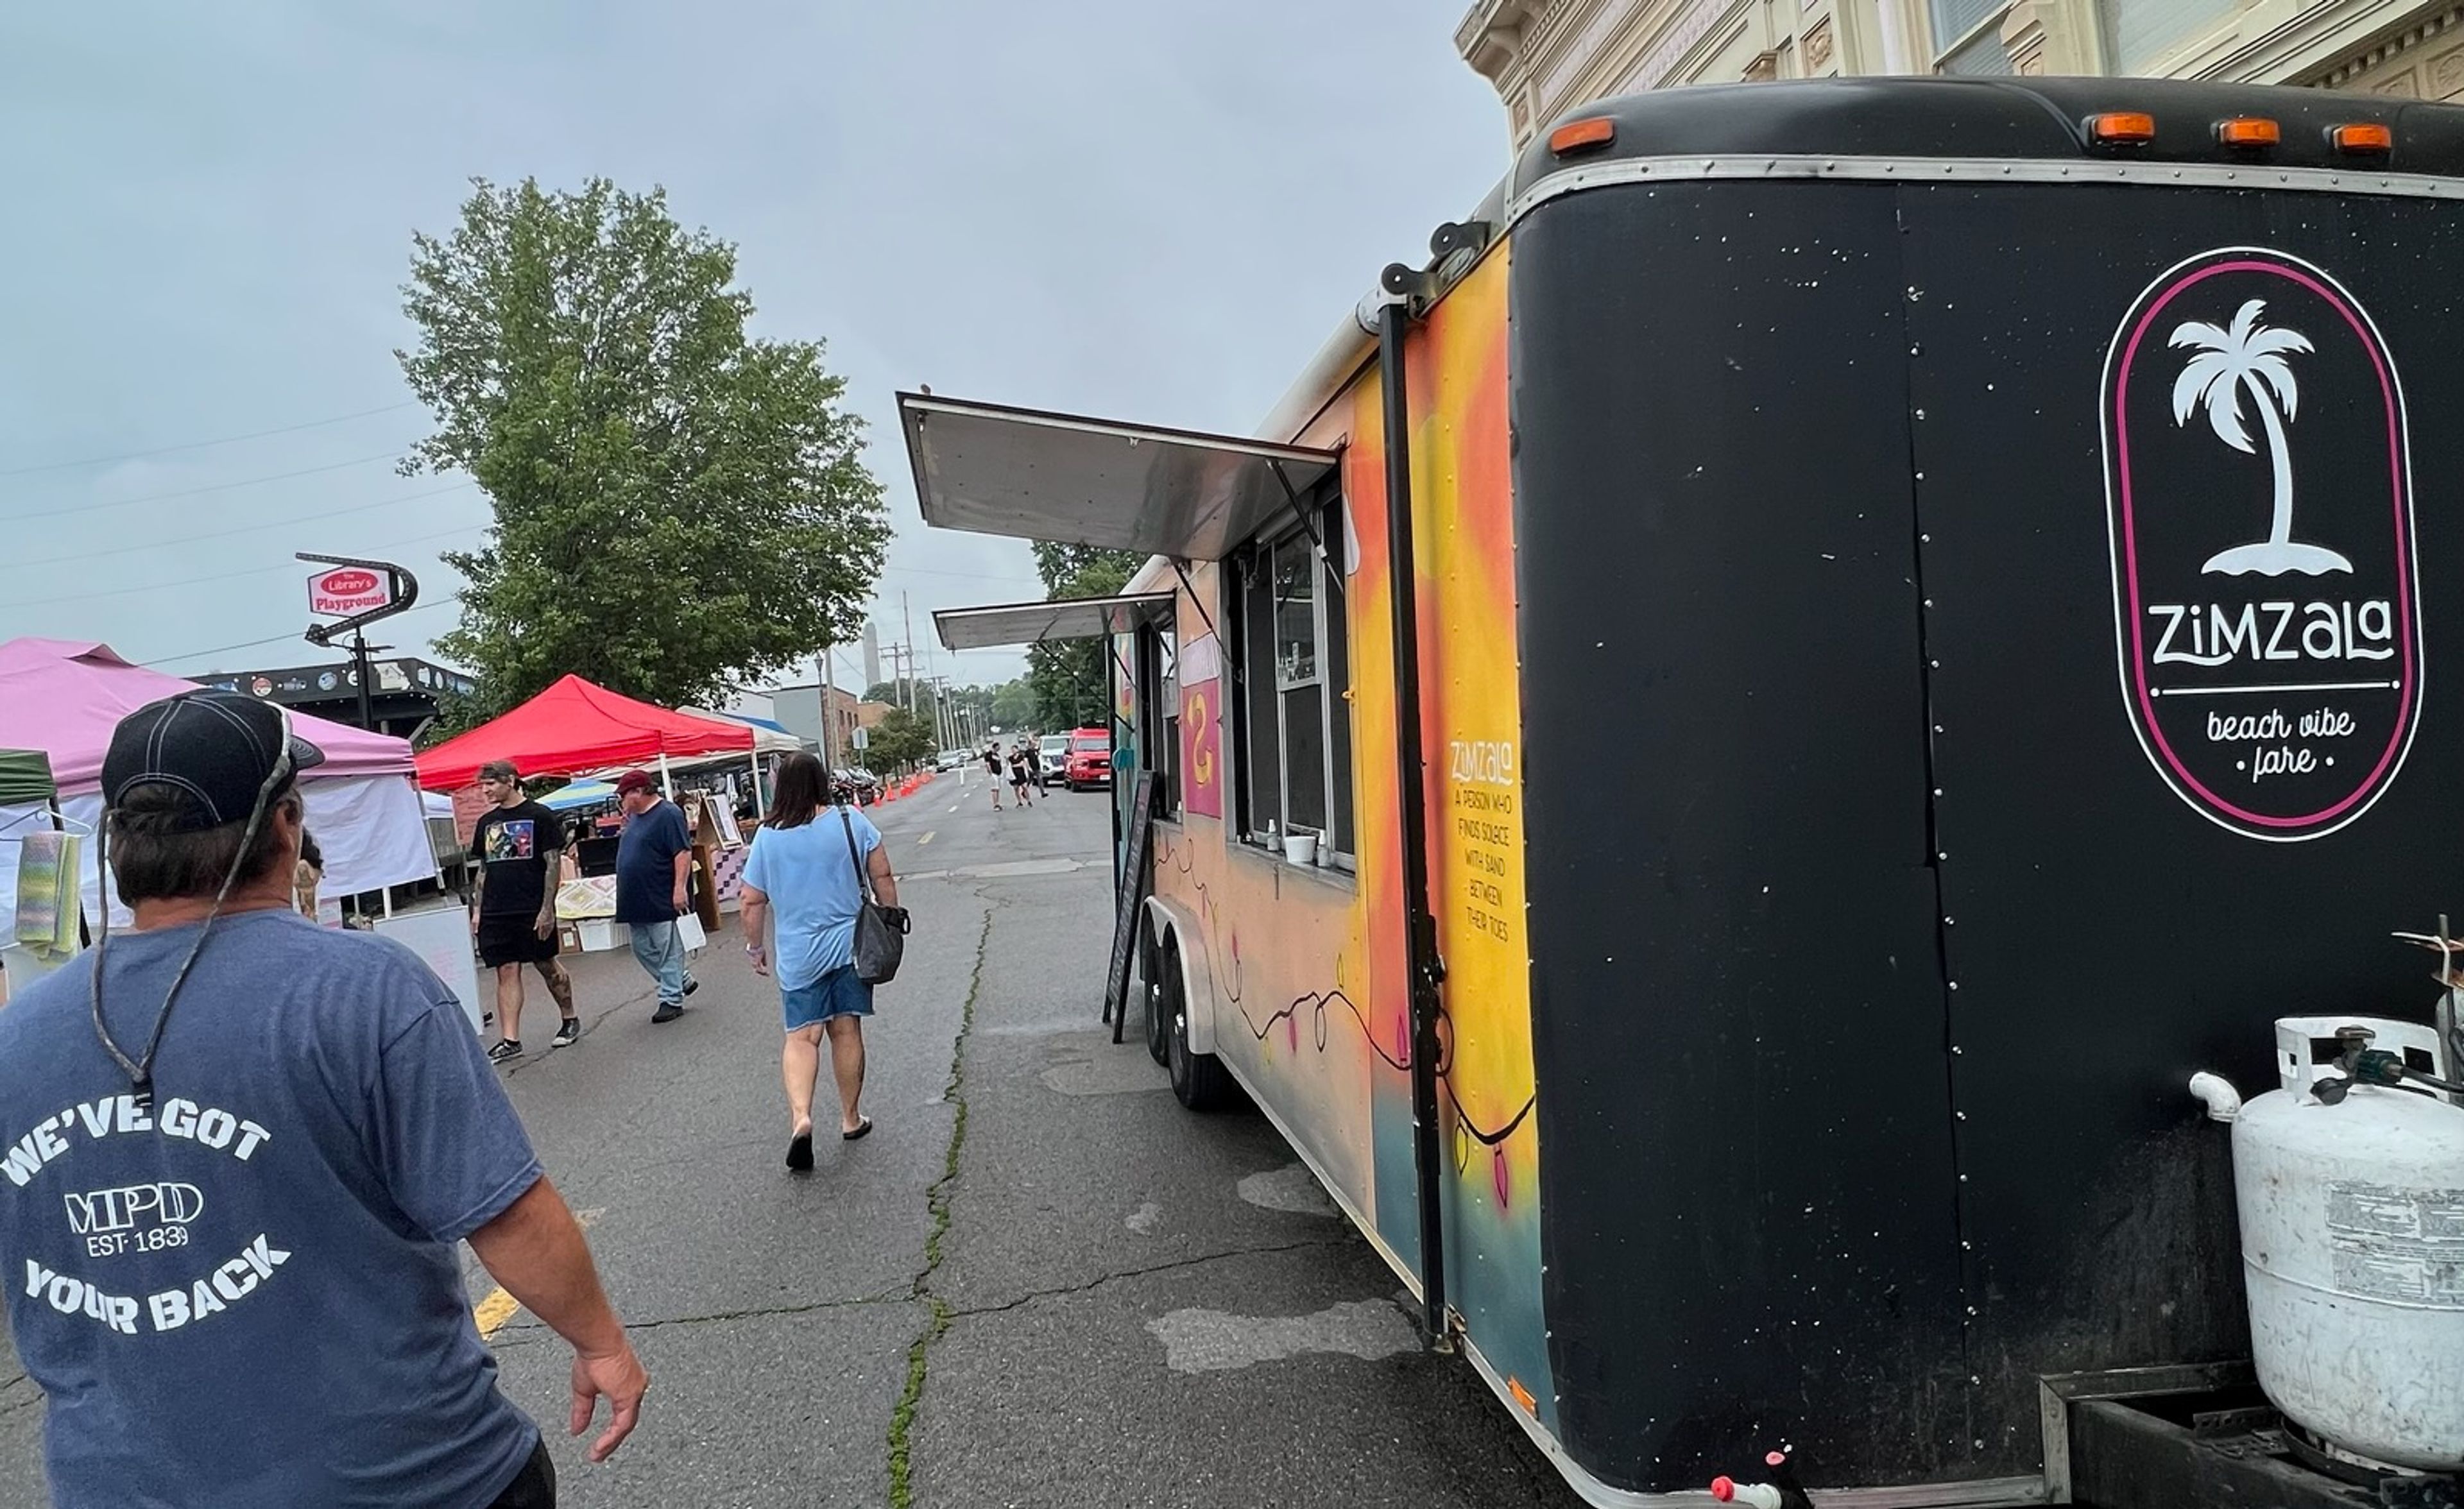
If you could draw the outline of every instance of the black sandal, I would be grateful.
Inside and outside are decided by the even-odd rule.
[[[842,1132],[842,1140],[852,1141],[863,1138],[872,1130],[873,1125],[869,1117],[861,1118],[859,1126],[854,1130]]]
[[[791,1140],[785,1158],[786,1167],[792,1171],[808,1172],[814,1168],[814,1158],[812,1148],[812,1133],[808,1131],[794,1136]]]

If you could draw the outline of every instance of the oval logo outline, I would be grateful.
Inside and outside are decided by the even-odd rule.
[[[2152,280],[2131,303],[2109,344],[2100,392],[2118,668],[2127,717],[2144,753],[2173,793],[2206,819],[2240,836],[2278,842],[2301,842],[2337,832],[2367,812],[2398,776],[2419,730],[2426,672],[2408,406],[2393,353],[2365,307],[2329,273],[2303,259],[2272,248],[2228,245],[2185,257]],[[2147,361],[2148,338],[2175,300],[2205,282],[2233,274],[2282,280],[2329,309],[2365,357],[2387,427],[2368,441],[2370,459],[2387,470],[2367,483],[2368,507],[2387,509],[2372,545],[2392,544],[2385,563],[2390,597],[2363,603],[2357,633],[2354,604],[2318,601],[2240,601],[2237,616],[2222,603],[2149,604],[2139,539],[2147,504],[2137,496],[2141,467],[2132,459],[2132,394]],[[2360,579],[2355,563],[2334,549],[2292,540],[2294,470],[2288,427],[2299,411],[2299,359],[2328,360],[2299,330],[2266,323],[2265,298],[2226,298],[2214,324],[2186,318],[2155,351],[2189,352],[2178,374],[2167,363],[2175,426],[2214,433],[2207,441],[2270,460],[2275,473],[2276,523],[2267,540],[2216,551],[2198,571],[2233,582]],[[2307,812],[2252,810],[2261,803],[2219,795],[2221,766],[2206,771],[2176,748],[2157,709],[2160,696],[2337,693],[2372,689],[2396,692],[2384,746],[2364,754],[2370,768],[2356,782],[2331,782],[2336,795]],[[2212,667],[2247,647],[2258,659],[2259,609],[2277,610],[2265,661],[2299,659],[2281,645],[2294,610],[2311,619],[2294,644],[2321,628],[2348,657],[2395,658],[2396,681],[2237,686],[2158,685],[2151,669],[2167,661]],[[2220,726],[2234,733],[2308,731],[2312,714],[2291,720],[2273,708],[2267,715],[2218,715],[2206,722],[2211,743]],[[2254,747],[2233,773],[2267,772],[2262,755],[2291,763],[2297,754],[2287,743],[2279,756]],[[2298,775],[2317,775],[2316,749],[2300,754]],[[2386,634],[2367,635],[2372,607]]]

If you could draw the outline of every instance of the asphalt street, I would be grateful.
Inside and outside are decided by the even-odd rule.
[[[1573,1505],[1576,1501],[1465,1365],[1422,1351],[1400,1286],[1254,1110],[1199,1118],[1181,1110],[1135,1035],[1117,1047],[1097,1020],[1112,906],[1106,798],[1055,792],[1029,810],[991,811],[980,776],[947,776],[876,811],[916,923],[902,972],[869,1024],[870,1137],[851,1145],[825,1136],[811,1175],[787,1173],[776,988],[750,973],[731,922],[696,963],[703,985],[682,1020],[652,1025],[649,983],[626,953],[586,956],[575,968],[585,1033],[573,1048],[532,1053],[504,1078],[550,1174],[584,1219],[605,1280],[655,1381],[640,1430],[612,1462],[593,1467],[561,1432],[569,1351],[473,1265],[471,1289],[511,1397],[549,1427],[565,1505],[828,1506]],[[39,1396],[1,1353],[0,1506],[42,1505]],[[826,1082],[816,1109],[825,1134],[832,1125]]]

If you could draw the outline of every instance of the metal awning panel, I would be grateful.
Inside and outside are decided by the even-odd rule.
[[[941,641],[952,651],[1025,645],[1048,641],[1089,638],[1127,632],[1146,623],[1169,620],[1175,594],[1165,592],[984,606],[938,611],[933,616]]]
[[[933,526],[1028,539],[1121,549],[1185,559],[1221,559],[1332,473],[1340,459],[1334,451],[901,392],[898,404],[923,517]]]

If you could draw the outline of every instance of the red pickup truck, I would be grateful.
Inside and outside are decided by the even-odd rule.
[[[1111,781],[1110,732],[1104,729],[1083,728],[1069,733],[1064,774],[1067,788],[1074,792],[1096,786],[1110,787]]]

